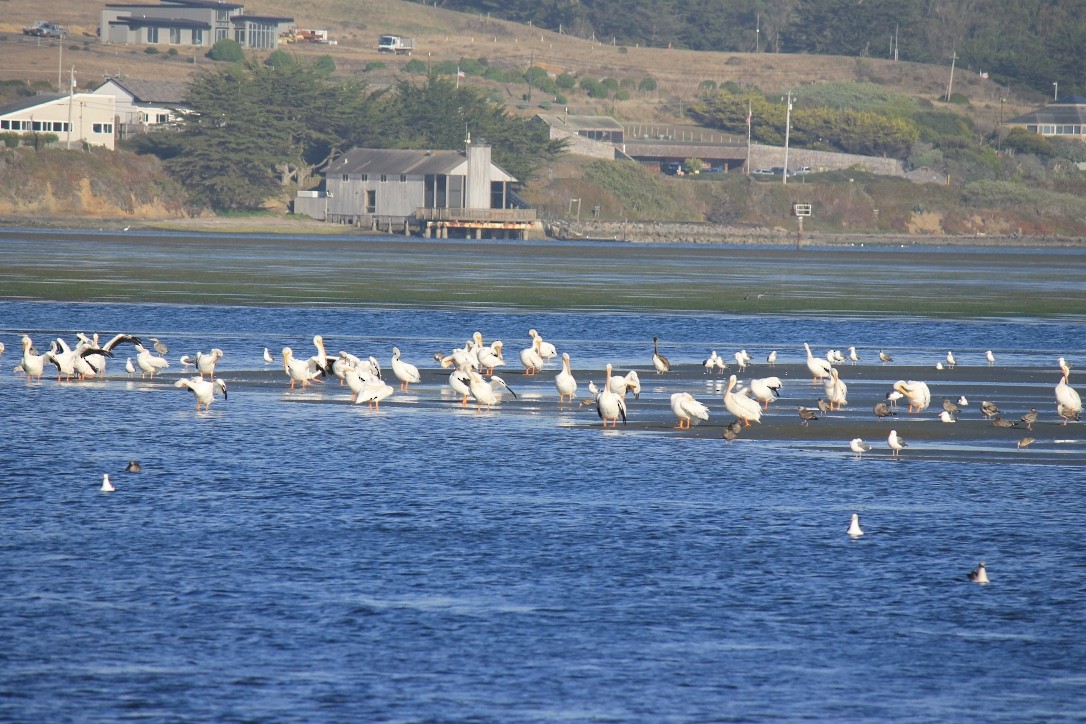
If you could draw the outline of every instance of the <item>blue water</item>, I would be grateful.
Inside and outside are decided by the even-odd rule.
[[[756,440],[723,441],[633,429],[603,432],[592,412],[553,409],[552,371],[537,383],[506,375],[525,402],[507,402],[488,415],[460,409],[441,389],[444,376],[431,369],[413,394],[394,396],[376,413],[348,404],[335,386],[289,394],[280,368],[260,362],[262,347],[311,350],[311,335],[322,332],[330,348],[387,358],[394,343],[422,367],[478,330],[505,340],[511,364],[530,326],[593,371],[606,362],[646,370],[650,336],[659,334],[674,362],[693,364],[708,351],[779,349],[791,363],[801,360],[803,340],[817,348],[855,344],[870,358],[883,346],[905,361],[923,365],[945,353],[948,338],[963,365],[991,347],[1016,364],[1052,368],[1056,353],[1083,359],[1081,326],[1038,320],[948,320],[634,314],[218,307],[0,302],[2,445],[0,486],[0,719],[16,721],[190,720],[779,721],[785,720],[1050,721],[1086,719],[1086,577],[1083,467],[1018,461],[890,459]],[[125,377],[122,346],[105,383],[29,383],[11,373],[24,330],[43,348],[50,335],[125,330],[169,342],[172,376],[152,382]],[[220,372],[232,389],[206,413],[193,413],[191,394],[173,388],[178,355],[216,346],[226,351]],[[992,583],[982,588],[965,579],[978,560],[986,560]],[[866,535],[855,541],[845,535],[850,513],[859,511]],[[110,472],[118,492],[99,493],[102,472]],[[139,476],[120,472],[133,457],[144,464]]]

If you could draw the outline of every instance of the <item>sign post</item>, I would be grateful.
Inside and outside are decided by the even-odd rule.
[[[797,219],[798,228],[797,233],[797,251],[800,250],[801,239],[802,235],[804,218],[811,216],[813,206],[809,203],[792,203],[792,213]]]

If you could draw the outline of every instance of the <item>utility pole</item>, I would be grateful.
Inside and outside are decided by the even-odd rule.
[[[60,93],[63,86],[62,85],[62,60],[63,42],[62,38],[58,43],[58,78],[57,89]]]
[[[760,13],[756,17],[756,47],[755,51],[756,53],[760,52]]]
[[[68,118],[66,142],[66,150],[70,150],[72,122],[72,115],[73,111],[75,82],[74,77],[74,64],[71,69],[70,86],[70,90],[68,100]]]
[[[788,176],[789,143],[790,131],[790,117],[792,109],[792,103],[791,90],[789,90],[787,96],[786,125],[785,144],[784,167],[782,177],[782,183],[786,185]]]
[[[946,100],[949,104],[952,93],[952,89],[954,72],[956,60],[956,50],[952,56],[952,63],[950,75],[950,79],[948,85],[946,96]]]

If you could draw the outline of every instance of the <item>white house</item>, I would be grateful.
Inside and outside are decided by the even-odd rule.
[[[32,96],[0,106],[0,133],[14,132],[19,134],[48,133],[56,134],[60,147],[81,148],[84,143],[115,150],[115,100],[113,96],[84,93],[69,94],[51,93]]]
[[[157,126],[175,123],[186,110],[184,98],[187,87],[186,83],[177,81],[145,80],[122,78],[110,78],[91,92],[96,95],[115,97],[117,122],[121,127],[118,131],[123,134],[127,126],[129,131],[134,127],[140,127],[136,130],[148,130]]]

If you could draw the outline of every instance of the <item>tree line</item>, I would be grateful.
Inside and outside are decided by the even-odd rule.
[[[322,65],[296,61],[282,62],[281,56],[276,63],[247,62],[226,64],[198,75],[187,88],[187,111],[177,133],[149,134],[136,140],[137,151],[159,155],[170,175],[187,188],[193,207],[225,211],[261,209],[268,199],[314,183],[314,177],[341,153],[355,147],[437,149],[462,149],[466,133],[492,144],[494,162],[524,182],[563,151],[566,143],[549,139],[548,129],[510,115],[503,106],[490,101],[483,90],[432,76],[417,84],[405,79],[392,88],[374,90],[351,78],[336,78]]]

